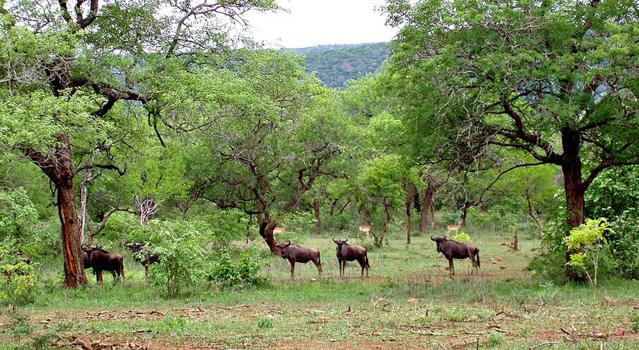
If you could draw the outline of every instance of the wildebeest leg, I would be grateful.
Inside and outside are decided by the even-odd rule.
[[[102,270],[97,270],[96,272],[95,270],[96,276],[96,282],[100,284],[104,283],[103,282],[103,279]]]
[[[455,275],[454,271],[453,258],[450,258],[448,259],[449,263],[449,271],[452,277],[453,276]]]
[[[319,276],[321,278],[323,270],[322,272],[321,260],[320,262],[319,260],[317,261],[313,260],[313,261],[315,265],[318,270]]]
[[[295,279],[294,278],[295,262],[293,261],[289,261],[291,266],[291,271],[290,269],[291,275],[291,279]]]
[[[144,273],[145,283],[149,282],[148,281],[148,271],[149,265],[147,264],[142,265],[144,266]]]
[[[340,277],[344,277],[345,260],[341,260],[339,261]]]

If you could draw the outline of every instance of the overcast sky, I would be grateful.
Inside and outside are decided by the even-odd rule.
[[[385,16],[375,9],[383,4],[385,0],[279,0],[278,4],[290,12],[263,13],[254,13],[247,16],[252,28],[252,35],[257,41],[262,41],[269,47],[278,47],[295,48],[327,44],[351,44],[390,41],[396,33],[396,29],[385,26]]]

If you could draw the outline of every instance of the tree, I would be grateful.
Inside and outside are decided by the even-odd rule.
[[[552,164],[560,167],[563,175],[568,222],[572,228],[584,222],[584,194],[594,179],[606,168],[639,163],[639,144],[637,120],[639,85],[635,72],[639,68],[636,60],[639,4],[625,1],[525,1],[514,4],[510,2],[422,1],[415,5],[403,0],[390,0],[386,7],[390,23],[403,26],[392,49],[391,72],[396,97],[406,103],[405,114],[422,131],[438,124],[439,144],[436,148],[439,156],[466,159],[481,159],[491,148],[502,147],[524,151],[535,159],[535,164]]]
[[[259,232],[273,253],[280,254],[272,232],[284,214],[296,210],[320,177],[333,175],[340,171],[332,166],[336,157],[342,153],[343,141],[349,130],[349,122],[340,111],[333,92],[321,86],[317,80],[304,73],[300,56],[274,51],[239,51],[222,60],[219,70],[208,70],[201,75],[185,72],[174,80],[166,82],[164,89],[173,91],[172,95],[160,101],[165,111],[180,120],[185,140],[194,151],[189,162],[194,165],[192,170],[194,186],[201,188],[200,197],[214,203],[221,209],[236,208],[256,216]]]
[[[227,29],[213,22],[220,17],[241,21],[241,15],[250,10],[274,9],[273,0],[253,0],[215,2],[203,1],[130,1],[82,0],[39,3],[1,0],[0,5],[0,135],[0,145],[22,154],[38,166],[55,187],[63,246],[65,287],[76,287],[87,282],[80,256],[80,239],[73,180],[79,170],[74,159],[79,154],[91,152],[94,146],[112,138],[113,132],[125,118],[125,114],[116,112],[115,106],[126,104],[132,109],[144,107],[150,123],[159,135],[157,125],[160,115],[153,102],[162,92],[153,88],[153,78],[164,74],[166,67],[177,67],[170,62],[182,62],[175,56],[213,53],[222,48]],[[113,164],[93,163],[90,168],[116,168]]]

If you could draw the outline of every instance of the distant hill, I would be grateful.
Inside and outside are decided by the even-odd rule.
[[[338,45],[323,45],[312,47],[303,48],[287,49],[302,54],[305,58],[305,70],[310,73],[315,72],[324,85],[333,88],[340,88],[344,87],[347,80],[356,79],[378,70],[384,60],[388,57],[389,53],[388,43],[372,43],[368,44]]]

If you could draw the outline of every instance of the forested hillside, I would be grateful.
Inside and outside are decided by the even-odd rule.
[[[346,45],[324,45],[312,47],[291,49],[294,51],[303,54],[305,58],[305,69],[307,73],[317,72],[317,76],[325,86],[333,88],[342,88],[348,80],[357,79],[378,70],[384,60],[388,57],[389,53],[388,43],[370,43],[366,44]]]

